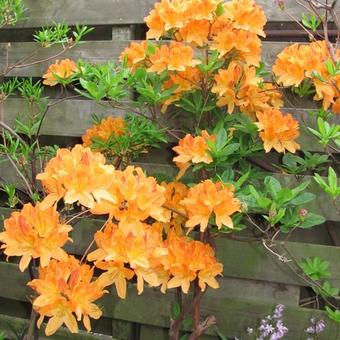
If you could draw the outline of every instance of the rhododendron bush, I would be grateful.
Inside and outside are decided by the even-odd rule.
[[[273,168],[292,174],[322,172],[340,146],[340,128],[329,119],[340,112],[339,79],[339,50],[326,38],[306,44],[294,44],[284,49],[277,57],[271,73],[261,61],[261,38],[265,37],[264,27],[267,20],[263,9],[252,0],[163,0],[156,3],[145,21],[148,28],[146,41],[134,42],[121,53],[118,63],[109,62],[95,65],[83,60],[60,59],[50,65],[42,77],[44,86],[61,88],[62,99],[46,103],[40,82],[12,80],[0,83],[0,104],[17,91],[39,110],[30,117],[19,117],[14,128],[5,124],[6,113],[1,105],[2,141],[0,155],[13,166],[23,184],[19,190],[9,184],[3,184],[9,206],[17,209],[4,222],[4,229],[0,234],[1,249],[7,258],[18,257],[20,271],[30,270],[33,275],[28,285],[34,291],[33,310],[38,316],[37,327],[46,321],[46,336],[53,335],[63,324],[73,333],[78,331],[78,322],[82,322],[87,331],[91,330],[91,319],[99,319],[103,313],[99,299],[114,286],[119,299],[128,299],[127,285],[136,286],[137,294],[142,294],[146,287],[157,287],[164,294],[176,288],[179,303],[174,301],[179,312],[171,316],[169,338],[179,339],[183,320],[193,318],[191,339],[197,339],[217,322],[213,317],[204,318],[200,314],[200,301],[207,289],[218,289],[224,266],[216,256],[215,239],[220,237],[239,238],[249,234],[256,240],[261,241],[266,250],[284,262],[292,261],[277,250],[276,243],[280,238],[286,241],[296,229],[309,229],[326,221],[323,217],[308,209],[308,203],[316,198],[308,191],[309,180],[286,188],[271,172]],[[83,134],[81,143],[68,148],[41,146],[40,132],[49,108],[72,96],[81,96],[100,102],[109,109],[106,117],[93,116],[94,123]],[[314,114],[317,126],[307,126],[324,149],[324,155],[308,153],[300,144],[300,118],[284,111],[284,89],[301,96],[311,96],[321,107]],[[82,227],[80,221],[91,216],[102,220],[102,227],[93,233],[93,239],[80,258],[64,251],[65,244],[73,242],[71,231]],[[150,152],[152,148],[170,149],[175,173],[149,173],[136,163],[141,155]],[[60,43],[65,51],[75,45],[89,29],[78,27],[72,39],[54,41],[56,32],[70,34],[70,29],[59,25],[35,36],[37,41],[45,46]],[[340,193],[333,168],[329,167],[329,183],[317,174],[315,179],[335,200]],[[272,153],[279,160],[274,167],[263,155]],[[299,266],[294,270],[302,276]],[[307,271],[302,274],[312,280]],[[116,113],[124,111],[123,117]]]

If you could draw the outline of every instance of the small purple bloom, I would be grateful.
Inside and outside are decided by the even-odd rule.
[[[315,318],[311,318],[310,320],[312,325],[305,329],[305,333],[312,334],[318,334],[324,331],[326,326],[324,321],[322,320],[318,320],[318,322]]]

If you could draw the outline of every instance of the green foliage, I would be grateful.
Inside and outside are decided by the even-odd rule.
[[[316,281],[323,279],[327,279],[330,277],[329,266],[329,262],[327,261],[322,260],[321,258],[316,256],[312,258],[308,258],[304,261],[300,263],[300,267],[303,269],[304,273],[312,279]]]
[[[295,228],[300,228],[307,229],[320,224],[324,223],[325,219],[321,216],[307,211],[300,207],[315,199],[315,195],[305,191],[310,183],[309,181],[303,183],[294,188],[283,188],[278,180],[273,177],[269,176],[264,179],[264,187],[262,191],[252,185],[248,186],[248,195],[242,195],[242,200],[246,202],[249,210],[258,213],[262,213],[263,218],[272,226],[279,225],[282,232],[286,233]]]
[[[282,163],[282,168],[286,171],[291,174],[304,174],[309,171],[314,170],[328,163],[328,155],[323,154],[323,155],[316,153],[313,154],[307,151],[303,151],[304,155],[303,157],[294,154],[288,153],[283,156]]]
[[[303,13],[302,16],[301,20],[303,25],[307,28],[313,30],[311,31],[316,32],[317,29],[321,24],[322,23],[319,17],[318,19],[314,14],[308,13],[307,15]]]
[[[0,82],[0,102],[3,101],[4,101],[10,96],[14,94],[20,83],[16,78],[9,80],[8,81]]]
[[[42,87],[41,81],[33,82],[32,78],[28,78],[30,79],[25,79],[20,82],[18,86],[18,89],[21,96],[31,103],[33,102],[37,102],[42,99],[43,89],[44,91],[43,85]]]
[[[0,340],[5,340],[7,338],[5,333],[1,331],[0,332]]]
[[[319,143],[323,145],[324,147],[328,145],[333,140],[336,144],[340,144],[340,125],[338,124],[330,124],[325,120],[320,117],[318,117],[317,122],[318,130],[313,129],[309,127],[307,128],[319,139]]]
[[[53,26],[44,27],[33,35],[35,42],[39,43],[43,47],[51,47],[52,45],[59,44],[65,45],[69,48],[73,47],[79,43],[84,37],[94,29],[86,27],[88,26],[76,25],[75,31],[71,29],[67,24],[58,23]]]
[[[340,323],[340,311],[338,309],[334,310],[330,308],[327,306],[325,307],[327,314],[327,316],[331,319],[337,323]]]
[[[329,166],[327,181],[322,178],[319,174],[315,173],[314,178],[315,180],[324,191],[330,195],[335,200],[340,194],[340,188],[338,185],[337,175],[333,168]]]
[[[15,207],[19,202],[19,200],[16,194],[16,187],[14,184],[10,184],[0,183],[0,190],[4,191],[6,193],[7,197],[7,205],[11,208],[15,208]]]
[[[315,93],[315,89],[312,82],[311,81],[307,79],[308,80],[304,80],[299,86],[295,86],[291,88],[292,92],[302,98],[302,97],[312,95]]]
[[[125,118],[126,126],[124,134],[120,136],[112,135],[107,141],[97,138],[92,139],[93,144],[90,146],[95,150],[100,150],[108,155],[120,157],[124,159],[133,159],[142,153],[146,153],[150,147],[159,148],[161,143],[166,143],[165,130],[157,128],[150,120],[145,117],[128,113]]]
[[[178,86],[174,86],[164,90],[163,87],[164,83],[168,78],[168,73],[164,72],[161,74],[147,72],[147,71],[144,67],[140,67],[142,68],[137,69],[135,73],[129,77],[129,83],[133,90],[137,91],[138,99],[138,105],[141,107],[148,105],[152,107],[163,104],[166,100],[170,98],[175,91]]]
[[[118,102],[127,96],[126,85],[126,79],[128,75],[128,70],[119,68],[115,64],[110,62],[105,64],[95,65],[81,61],[78,63],[79,75],[78,75],[80,84],[85,91],[77,89],[75,90],[85,97],[98,101],[106,99],[111,101]]]
[[[0,28],[6,25],[11,26],[15,25],[16,23],[24,18],[25,10],[26,10],[24,6],[23,0],[0,0]]]

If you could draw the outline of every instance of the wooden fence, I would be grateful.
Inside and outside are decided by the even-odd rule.
[[[326,319],[325,313],[300,306],[300,300],[306,290],[306,283],[290,270],[288,264],[283,264],[265,250],[261,243],[250,243],[225,239],[217,240],[218,257],[224,266],[224,278],[220,280],[221,288],[216,291],[209,291],[203,301],[203,315],[213,314],[218,319],[218,330],[227,337],[244,337],[247,327],[256,327],[260,318],[271,312],[276,303],[284,303],[287,307],[285,321],[289,327],[289,333],[286,339],[300,339],[304,328],[312,316],[319,315]],[[143,19],[154,4],[155,0],[65,0],[61,1],[45,0],[26,0],[25,4],[28,9],[28,18],[13,29],[0,29],[0,70],[30,53],[35,47],[33,42],[23,40],[36,28],[59,21],[73,25],[80,22],[98,28],[91,36],[92,41],[87,41],[62,55],[75,60],[81,58],[96,63],[115,59],[131,40],[142,39],[145,31]],[[103,306],[104,318],[94,323],[94,331],[99,333],[71,335],[65,330],[58,332],[52,339],[107,339],[111,338],[135,340],[166,339],[171,303],[174,297],[170,294],[163,295],[156,289],[147,289],[141,296],[137,296],[135,286],[130,284],[127,300],[120,300],[114,293],[106,295],[99,303]],[[317,199],[309,209],[322,214],[328,219],[327,224],[299,234],[287,246],[288,250],[298,260],[311,256],[319,256],[330,262],[333,284],[340,287],[340,247],[340,234],[336,227],[340,217],[332,207],[332,201],[314,184],[310,190],[317,194]],[[27,272],[21,274],[16,264],[4,262],[0,263],[0,330],[21,329],[26,325],[29,311],[28,304],[32,291],[26,286],[29,276]],[[106,106],[87,99],[65,100],[50,110],[43,128],[43,134],[52,137],[79,137],[91,124],[91,113],[101,116],[124,113],[114,111]],[[73,244],[66,249],[73,254],[81,254],[90,242],[94,233],[101,225],[102,221],[86,219],[72,231]],[[169,156],[155,152],[139,161],[149,173],[175,171],[169,163]],[[291,112],[301,121],[310,120],[307,110],[316,106],[313,102],[299,101],[288,96],[284,111]],[[11,126],[18,113],[27,110],[25,101],[18,98],[11,98],[5,102],[5,122]],[[263,61],[270,67],[275,57],[289,42],[266,41],[263,45]],[[44,63],[16,69],[7,76],[40,77],[53,60]],[[264,6],[270,23],[285,23],[291,19],[277,9],[273,1],[256,1]],[[322,150],[315,139],[306,130],[302,125],[302,135],[300,141],[305,150],[318,151]],[[0,175],[9,180],[20,181],[14,177],[7,164],[1,164]],[[337,332],[336,325],[328,322],[324,339],[335,339]],[[286,1],[286,9],[297,17],[302,10],[292,1]],[[283,183],[292,184],[300,180],[293,176],[277,175]],[[58,52],[57,48],[39,51],[39,60]],[[215,329],[211,329],[205,339],[217,338]],[[8,216],[12,210],[0,207],[0,215]],[[51,98],[56,95],[52,91]]]

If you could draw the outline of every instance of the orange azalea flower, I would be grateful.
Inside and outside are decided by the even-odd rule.
[[[148,42],[144,41],[140,43],[132,42],[130,46],[126,48],[125,49],[121,54],[119,58],[121,62],[125,60],[126,57],[127,61],[127,66],[133,70],[134,70],[145,60],[146,56],[147,47],[147,43]]]
[[[214,36],[213,41],[210,48],[218,51],[221,58],[223,57],[225,58],[229,56],[235,57],[245,62],[249,65],[259,66],[261,51],[261,42],[257,35],[253,33],[242,30],[235,29],[233,25],[230,24]]]
[[[198,277],[199,279],[199,286],[203,292],[207,285],[215,289],[219,287],[216,277],[217,275],[221,275],[223,270],[223,265],[217,262],[214,252],[210,245],[204,244],[201,242],[191,240],[185,237],[178,237],[175,233],[171,232],[164,244],[168,251],[166,255],[162,257],[161,261],[165,270],[169,271],[172,277],[167,284],[168,289],[179,287],[181,287],[184,293],[188,293],[190,287],[190,283]]]
[[[323,107],[326,111],[330,107],[339,96],[338,86],[340,85],[340,76],[333,76],[328,73],[326,62],[333,60],[328,49],[325,41],[318,41],[305,45],[294,44],[286,48],[279,54],[273,67],[273,71],[277,78],[277,82],[282,84],[285,86],[298,86],[306,79],[311,79],[311,81],[315,87],[316,93],[314,100],[323,100]],[[340,56],[340,49],[337,49],[335,52],[338,57]],[[316,73],[321,77],[315,77]]]
[[[169,45],[163,45],[156,49],[156,51],[150,58],[151,65],[148,69],[148,72],[154,72],[161,73],[166,70],[173,71],[180,71],[178,72],[186,71],[186,69],[190,67],[194,67],[199,64],[200,64],[200,60],[193,59],[194,53],[192,47],[179,42],[172,41]]]
[[[140,295],[143,291],[144,281],[155,287],[162,285],[162,292],[165,289],[168,276],[162,267],[158,258],[166,253],[162,245],[162,236],[161,229],[136,221],[131,220],[129,221],[125,220],[116,225],[110,222],[106,225],[104,231],[98,231],[95,235],[95,239],[98,249],[88,255],[88,261],[96,261],[95,265],[105,271],[98,280],[106,285],[115,284],[118,295],[122,298],[126,298],[126,281],[132,278],[136,273],[137,279],[137,288]],[[125,267],[125,264],[129,264],[130,270]]]
[[[214,212],[215,218],[215,222],[219,229],[223,226],[233,229],[233,222],[230,216],[241,209],[241,204],[239,200],[234,197],[234,186],[227,186],[220,182],[214,183],[210,180],[205,180],[205,181],[189,189],[187,197],[183,200],[181,202],[187,213],[189,219],[186,223],[186,227],[188,227],[190,232],[195,226],[200,225],[201,232],[204,232],[208,225],[210,219]]]
[[[178,154],[173,160],[180,169],[177,179],[181,178],[193,162],[194,164],[201,163],[211,164],[213,160],[209,152],[208,140],[209,141],[215,142],[217,136],[211,135],[206,131],[202,130],[201,136],[193,137],[192,135],[188,134],[182,139],[179,141],[179,145],[172,149]]]
[[[88,129],[82,137],[84,147],[88,147],[92,145],[92,140],[95,138],[99,139],[105,142],[109,140],[112,135],[116,136],[120,136],[124,134],[125,130],[125,123],[124,119],[120,117],[115,117],[109,116],[109,117],[102,119],[99,124],[97,124]]]
[[[113,179],[114,167],[110,165],[105,165],[105,158],[102,154],[92,152],[89,148],[85,148],[81,145],[76,145],[72,150],[64,149],[59,149],[56,156],[49,161],[43,173],[37,175],[37,179],[41,180],[45,190],[48,194],[42,203],[42,207],[46,208],[51,206],[63,198],[65,203],[70,204],[77,202],[88,208],[92,208],[95,203],[105,198],[108,202],[114,200],[107,190]]]
[[[217,6],[222,1],[220,0],[188,0],[187,3],[186,15],[187,15],[189,21],[196,20],[206,20],[211,21],[215,19]]]
[[[67,241],[73,241],[67,236],[72,227],[68,225],[60,223],[59,219],[59,215],[55,208],[50,208],[46,210],[41,210],[39,203],[35,206],[29,203],[24,205],[23,209],[19,212],[13,212],[9,218],[4,221],[4,232],[0,233],[0,240],[3,244],[1,248],[7,256],[22,256],[19,264],[19,268],[22,272],[27,268],[31,259],[40,259],[40,265],[45,268],[52,258],[63,260],[67,257],[67,253],[62,248]]]
[[[184,26],[179,30],[179,34],[180,40],[182,40],[188,43],[192,43],[197,45],[198,46],[202,46],[208,42],[209,41],[210,25],[209,21],[205,20],[192,20],[194,21],[190,21]]]
[[[115,171],[112,177],[111,185],[108,188],[109,195],[115,199],[109,200],[103,199],[99,202],[95,204],[91,211],[94,214],[109,214],[112,219],[113,216],[116,220],[131,219],[138,221],[144,221],[150,216],[158,221],[167,222],[167,217],[162,206],[166,200],[164,195],[165,189],[158,184],[155,178],[146,176],[141,168],[137,168],[130,166],[123,171]]]
[[[158,11],[158,7],[159,8],[161,4],[156,2],[155,7],[144,20],[146,24],[149,29],[147,33],[147,39],[159,39],[165,32],[165,24],[162,20]]]
[[[299,53],[300,45],[296,43],[286,48],[278,55],[275,63],[273,67],[273,72],[277,78],[277,82],[285,86],[298,86],[304,80],[306,68],[305,64],[305,60],[301,58]]]
[[[184,209],[180,203],[186,196],[188,191],[188,187],[184,184],[179,182],[172,182],[168,183],[162,182],[161,184],[166,190],[165,194],[166,200],[165,205],[169,211],[168,212],[170,216],[169,218],[170,222],[164,225],[165,232],[168,232],[172,227],[178,235],[182,234],[182,225],[184,225],[186,221],[186,218],[182,216],[186,214]],[[173,209],[181,214],[178,214],[168,209]]]
[[[264,12],[260,7],[255,4],[254,0],[233,0],[224,4],[224,16],[233,21],[235,28],[242,29],[261,36],[266,37],[263,29],[266,23],[266,16]]]
[[[278,152],[285,152],[285,150],[294,153],[301,148],[300,147],[299,144],[295,142],[299,135],[299,123],[293,118],[291,114],[283,115],[279,109],[271,108],[262,112],[257,112],[258,123],[257,123],[260,133],[260,137],[264,143],[264,148],[267,153],[274,148]]]
[[[58,60],[48,68],[47,73],[44,74],[43,77],[44,78],[43,83],[44,85],[53,86],[58,85],[59,81],[60,78],[65,80],[72,76],[72,75],[78,71],[76,64],[71,60],[69,59],[64,59],[59,62]]]
[[[187,5],[186,1],[180,0],[161,0],[160,4],[156,8],[156,9],[164,25],[165,32],[173,28],[181,28],[186,20],[186,11]]]
[[[243,99],[247,97],[241,93],[249,87],[256,87],[260,80],[260,78],[256,76],[256,71],[254,67],[244,66],[236,62],[232,61],[229,65],[227,69],[219,70],[218,74],[215,77],[215,84],[212,89],[212,92],[218,94],[219,98],[217,102],[217,106],[223,106],[227,105],[228,109],[228,113],[232,113],[234,111],[235,105],[241,105]],[[239,93],[241,95],[238,97]]]
[[[87,332],[91,330],[90,318],[99,319],[103,312],[93,302],[102,297],[106,292],[101,284],[98,280],[93,281],[93,268],[85,264],[81,264],[74,257],[70,256],[60,263],[53,259],[47,267],[39,269],[39,278],[28,283],[29,286],[36,291],[39,295],[33,302],[33,307],[40,317],[37,323],[39,329],[45,317],[50,317],[44,333],[48,336],[53,335],[64,323],[72,333],[78,333],[78,327],[77,322],[82,320]]]

